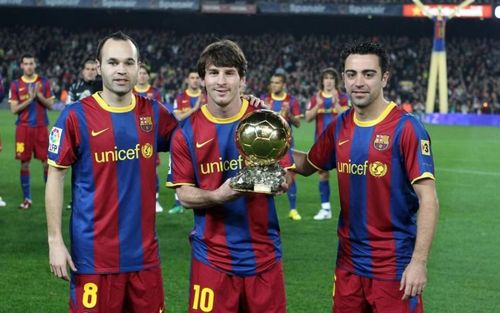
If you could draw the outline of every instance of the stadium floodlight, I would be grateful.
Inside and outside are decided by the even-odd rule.
[[[426,16],[434,21],[434,36],[433,45],[427,90],[426,107],[426,112],[431,114],[434,110],[434,106],[436,95],[436,89],[439,85],[439,113],[448,113],[448,90],[447,67],[445,43],[445,33],[446,21],[451,19],[457,15],[461,9],[473,3],[476,0],[468,0],[464,1],[455,7],[455,9],[448,14],[440,5],[436,12],[432,11],[419,0],[412,0],[415,4],[422,12]]]

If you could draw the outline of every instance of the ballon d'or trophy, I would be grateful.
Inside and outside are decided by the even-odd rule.
[[[290,147],[292,138],[290,127],[284,118],[278,114],[270,110],[259,110],[246,114],[240,122],[236,130],[236,143],[240,153],[244,158],[246,166],[235,176],[231,180],[230,186],[235,190],[247,192],[252,192],[273,194],[277,192],[284,181],[285,170],[277,162],[286,154]]]

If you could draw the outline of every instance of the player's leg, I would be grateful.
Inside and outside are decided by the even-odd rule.
[[[69,313],[123,313],[123,306],[128,274],[123,273],[117,274],[95,275],[79,275],[71,274],[69,309]]]
[[[286,313],[286,302],[284,278],[282,262],[278,262],[270,269],[260,274],[244,278],[244,285],[245,290],[243,307],[245,313]]]
[[[329,175],[329,171],[319,171],[319,188],[321,203],[321,208],[318,212],[314,217],[315,220],[320,220],[331,219],[332,216],[330,202],[330,194]]]
[[[32,141],[30,137],[30,128],[26,126],[19,126],[19,124],[16,128],[15,141],[16,139],[16,151],[15,158],[21,161],[20,174],[20,179],[21,187],[23,195],[23,201],[18,208],[22,209],[28,209],[31,205],[30,175],[29,166],[31,158],[33,151],[33,146]]]
[[[48,150],[47,148],[49,144],[49,140],[47,127],[38,127],[34,128],[33,136],[35,141],[34,140],[33,150],[35,158],[42,162],[44,176],[43,177],[45,182],[47,181],[48,167],[47,161],[48,157]]]
[[[372,308],[373,313],[423,313],[423,309],[422,296],[420,295],[411,298],[407,300],[401,300],[405,291],[400,289],[400,281],[391,281],[369,280],[370,284],[364,290],[368,301]]]
[[[129,277],[127,284],[126,294],[124,303],[125,304],[122,312],[144,313],[148,313],[152,312],[156,313],[161,312],[165,312],[164,294],[161,268],[156,268],[152,269],[149,269],[136,272],[128,273]]]
[[[290,208],[289,214],[289,218],[295,221],[301,220],[301,217],[296,207],[297,189],[297,187],[295,177],[295,173],[294,173],[290,171],[291,179],[291,183],[287,192]]]
[[[332,313],[369,313],[371,310],[364,295],[363,288],[362,277],[356,275],[347,271],[337,268],[335,271],[333,291],[333,298]]]
[[[240,300],[243,290],[243,278],[228,274],[218,271],[203,263],[193,258],[191,262],[190,291],[188,310],[189,313],[230,313],[239,312]]]

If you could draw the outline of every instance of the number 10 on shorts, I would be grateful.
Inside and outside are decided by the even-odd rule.
[[[203,312],[210,312],[213,310],[214,298],[214,293],[212,289],[208,288],[201,288],[200,285],[195,284],[194,286],[193,284],[193,291],[194,291],[192,307],[193,310],[200,310]]]

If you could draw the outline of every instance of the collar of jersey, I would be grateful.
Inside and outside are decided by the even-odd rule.
[[[130,105],[129,105],[122,107],[113,107],[108,105],[98,92],[97,92],[92,95],[92,96],[101,107],[103,109],[106,111],[116,113],[124,113],[132,111],[135,108],[136,104],[136,99],[134,95],[132,95],[131,101]]]
[[[33,79],[28,79],[23,75],[21,78],[23,82],[28,83],[33,83],[38,79],[38,75],[36,73],[33,77]]]
[[[272,93],[271,92],[271,96],[272,100],[281,101],[285,100],[287,96],[287,95],[286,91],[283,95],[283,96],[280,97],[276,96]]]
[[[357,118],[356,113],[355,111],[354,113],[354,121],[357,126],[364,127],[369,127],[374,126],[383,121],[396,106],[395,102],[390,101],[384,110],[376,119],[368,121],[362,121]]]
[[[201,110],[205,117],[210,121],[217,124],[227,124],[232,123],[242,118],[246,112],[249,104],[247,100],[246,99],[242,99],[242,104],[239,113],[231,117],[227,118],[218,118],[212,115],[209,111],[206,104],[201,107]]]
[[[187,89],[185,91],[188,96],[191,97],[197,97],[201,95],[201,90],[197,90],[199,91],[197,93],[193,93],[189,91],[191,90]]]
[[[137,92],[142,93],[147,91],[150,87],[149,83],[144,89],[140,88],[140,86],[138,85],[134,86],[134,90]]]
[[[333,98],[333,93],[329,95],[327,95],[323,92],[325,91],[321,91],[321,96],[324,98]]]

